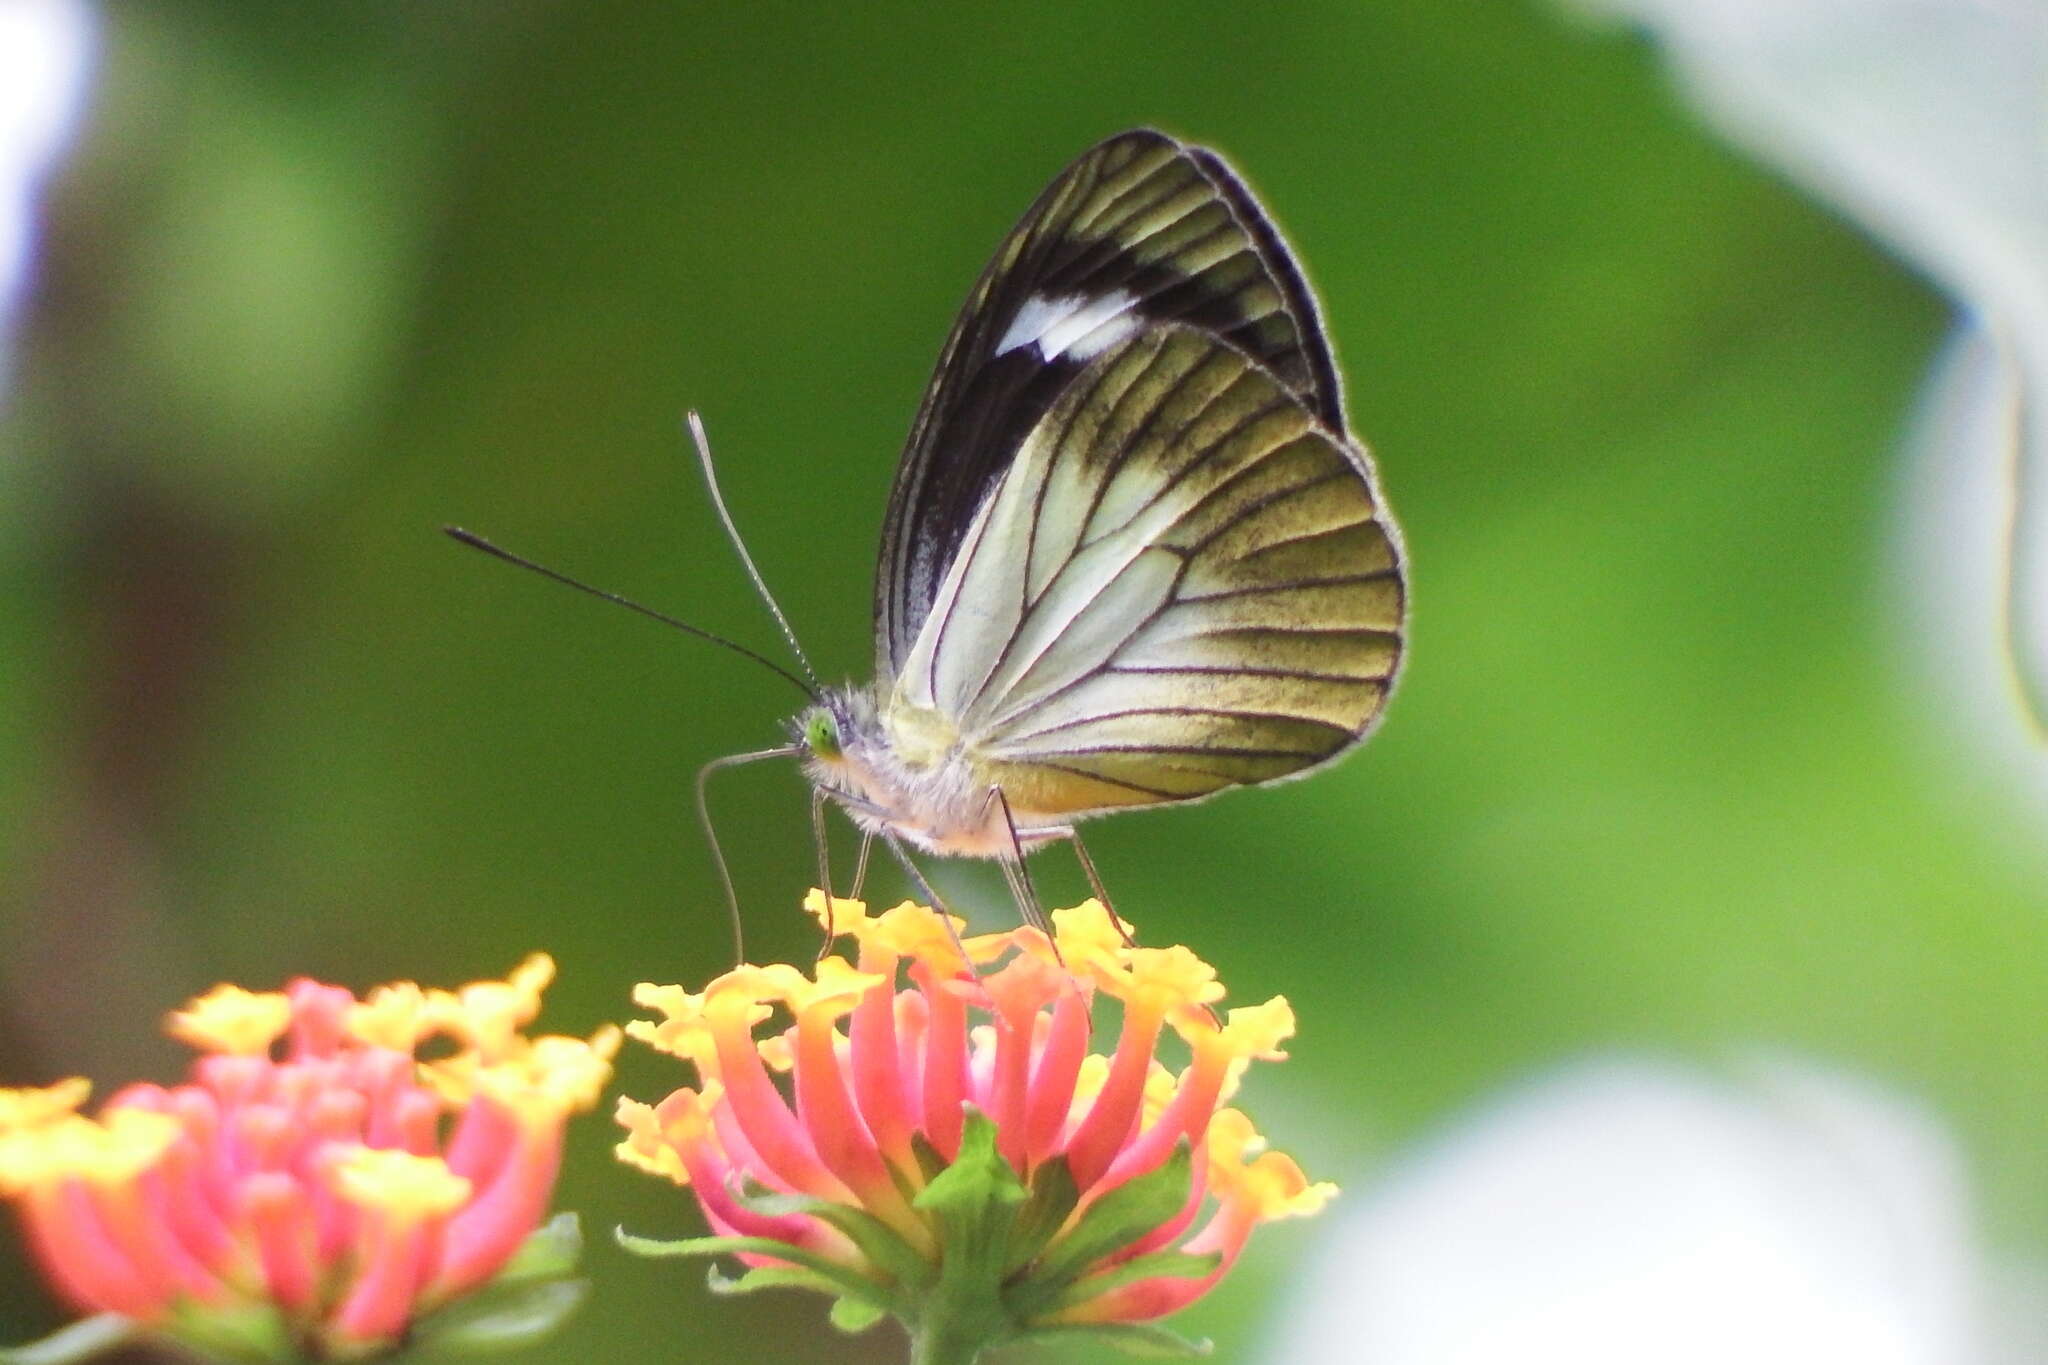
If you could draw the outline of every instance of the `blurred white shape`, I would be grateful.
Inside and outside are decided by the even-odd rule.
[[[1574,0],[1578,8],[1638,22],[1657,38],[1694,104],[1727,136],[1868,228],[1963,305],[1966,331],[1933,384],[1919,431],[1920,473],[1907,514],[1911,566],[1941,590],[1921,597],[1922,623],[1959,648],[1953,654],[1930,650],[1932,669],[1991,706],[1974,709],[1994,748],[2033,747],[2036,778],[2048,779],[2038,759],[2048,734],[2048,261],[2048,5],[2037,0]]]
[[[1988,1330],[1997,1347],[1989,1365],[2039,1365],[2048,1360],[2048,1262],[2014,1262],[1993,1268],[1992,1302]]]
[[[1950,340],[1925,387],[1914,434],[1903,579],[1916,604],[1916,634],[1926,641],[1920,662],[1962,706],[1991,761],[2007,770],[2010,779],[2048,800],[2048,766],[2038,762],[2043,685],[2048,683],[2048,530],[2039,524],[2048,516],[2048,410],[2028,395],[2048,395],[2048,367],[2027,375],[2024,349],[1979,322],[1967,320]],[[2020,480],[2030,480],[2032,489],[2018,503]],[[2031,419],[2032,441],[2022,443],[2020,434]],[[2033,358],[2048,361],[2048,346]],[[2035,523],[2029,532],[2022,511]]]
[[[1294,1365],[1794,1365],[1965,1365],[1986,1360],[1975,1337],[1977,1275],[1960,1163],[1944,1134],[1915,1108],[1842,1074],[1780,1059],[1725,1082],[1672,1065],[1617,1058],[1578,1065],[1497,1103],[1399,1167],[1327,1229],[1265,1358]]]
[[[0,0],[0,378],[5,375],[14,315],[28,287],[34,243],[36,200],[46,177],[67,142],[83,103],[93,44],[92,15],[82,0]]]
[[[1656,36],[1699,110],[1731,138],[1870,228],[1959,299],[2031,311],[2035,325],[2048,321],[2048,5],[2034,0],[1576,0],[1581,8],[1636,21]]]

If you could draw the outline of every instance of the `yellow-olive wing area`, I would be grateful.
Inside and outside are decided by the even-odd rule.
[[[1401,549],[1364,452],[1323,425],[1270,369],[1212,333],[1171,324],[1134,335],[1098,356],[1042,418],[975,519],[894,684],[895,704],[933,709],[956,726],[981,778],[1002,787],[1015,810],[1054,815],[1201,797],[1225,787],[1284,778],[1330,758],[1364,737],[1383,707],[1400,660],[1406,606]]]

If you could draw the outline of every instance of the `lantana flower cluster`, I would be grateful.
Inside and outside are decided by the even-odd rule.
[[[806,907],[854,949],[852,957],[824,956],[808,971],[786,964],[736,967],[694,994],[674,985],[641,985],[634,1000],[661,1017],[628,1024],[628,1034],[691,1064],[697,1080],[654,1105],[622,1100],[622,1160],[691,1188],[716,1236],[673,1243],[623,1239],[647,1254],[731,1254],[750,1269],[727,1289],[803,1284],[835,1296],[834,1321],[854,1330],[893,1314],[909,1329],[918,1361],[972,1360],[985,1346],[1029,1336],[1089,1332],[1160,1347],[1171,1342],[1146,1324],[1197,1299],[1219,1280],[1260,1222],[1317,1211],[1334,1191],[1263,1145],[1246,1116],[1225,1104],[1252,1059],[1276,1059],[1295,1022],[1284,998],[1216,1014],[1224,992],[1213,969],[1184,947],[1140,948],[1098,902],[1054,913],[1052,936],[1030,927],[967,939],[929,908],[907,903],[881,914],[814,891]],[[1094,1050],[1097,1008],[1107,999],[1121,1010],[1113,1047]],[[1161,1052],[1175,1038],[1186,1059],[1171,1067]]]
[[[608,1028],[587,1039],[526,1035],[554,965],[536,954],[507,977],[449,992],[398,982],[357,998],[347,990],[301,978],[277,993],[221,986],[169,1017],[169,1032],[200,1051],[183,1085],[129,1085],[87,1117],[82,1079],[34,1090],[0,1091],[0,1193],[15,1203],[37,1261],[63,1296],[121,1334],[164,1334],[209,1355],[246,1359],[360,1358],[397,1348],[444,1307],[517,1279],[564,1307],[577,1293],[565,1276],[574,1238],[559,1225],[543,1232],[569,1116],[592,1106],[608,1080],[620,1034]]]

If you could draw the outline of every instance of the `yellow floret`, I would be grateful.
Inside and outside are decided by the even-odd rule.
[[[440,1157],[417,1155],[401,1149],[364,1148],[358,1148],[335,1161],[329,1172],[334,1193],[349,1203],[405,1218],[425,1219],[447,1214],[462,1206],[469,1198],[471,1182],[453,1173]]]
[[[519,1030],[539,1013],[542,993],[555,974],[555,962],[544,952],[529,955],[505,980],[470,983],[455,993],[435,992],[429,995],[429,1007],[448,1011],[447,1026],[471,1046],[491,1056],[509,1046]]]
[[[250,992],[231,984],[221,984],[205,995],[192,1000],[183,1011],[174,1012],[168,1018],[167,1029],[173,1037],[203,1051],[241,1055],[262,1055],[286,1032],[291,1020],[290,1000],[281,992]]]
[[[48,1087],[0,1088],[0,1133],[36,1126],[74,1113],[90,1094],[91,1082],[84,1078],[70,1078]]]
[[[826,895],[821,889],[813,888],[805,894],[802,908],[835,936],[858,935],[869,922],[866,901],[832,896],[828,905]]]
[[[370,1046],[408,1053],[441,1027],[437,1011],[429,1008],[429,995],[417,983],[407,981],[393,983],[373,989],[365,1000],[351,1006],[344,1026],[353,1038]]]
[[[420,1066],[421,1079],[447,1102],[461,1105],[481,1093],[523,1121],[549,1126],[594,1105],[611,1075],[611,1064],[624,1034],[615,1026],[605,1026],[587,1040],[551,1034],[531,1041],[522,1039],[494,1061],[470,1052]]]
[[[100,1185],[119,1185],[132,1181],[156,1163],[184,1130],[174,1117],[149,1110],[116,1108],[98,1120],[70,1114],[31,1127],[0,1134],[0,1195],[12,1196],[62,1180],[77,1179]]]

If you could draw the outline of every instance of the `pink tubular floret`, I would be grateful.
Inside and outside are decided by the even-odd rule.
[[[1244,1114],[1218,1108],[1249,1058],[1277,1059],[1294,1019],[1283,997],[1232,1012],[1228,1024],[1210,1008],[1223,994],[1213,970],[1185,948],[1141,949],[1097,906],[1056,914],[1060,938],[1030,928],[963,941],[920,907],[905,905],[873,918],[856,902],[831,903],[831,923],[858,940],[857,966],[829,957],[807,974],[788,966],[736,968],[693,995],[676,986],[644,986],[636,997],[667,1017],[628,1031],[697,1068],[699,1089],[679,1089],[654,1110],[627,1102],[622,1157],[692,1188],[716,1234],[771,1239],[828,1255],[875,1280],[880,1299],[902,1291],[894,1259],[848,1245],[822,1215],[764,1216],[747,1206],[749,1187],[802,1193],[881,1220],[915,1257],[944,1259],[949,1217],[918,1198],[941,1166],[959,1159],[970,1114],[981,1154],[990,1151],[1030,1190],[1034,1218],[1059,1209],[1041,1252],[1000,1268],[1004,1302],[1039,1303],[1037,1321],[1082,1324],[1141,1320],[1172,1312],[1208,1292],[1236,1257],[1257,1222],[1319,1208],[1330,1187],[1310,1185],[1290,1161],[1244,1163],[1261,1145]],[[1058,1250],[1110,1190],[1154,1177],[1141,1201],[1158,1219],[1076,1272]],[[1121,1025],[1108,1056],[1090,1053],[1098,996],[1121,1005]],[[1180,1261],[1163,1273],[1120,1284],[1116,1268],[1143,1256],[1174,1252],[1218,1262]],[[1006,1202],[994,1220],[1021,1208],[1013,1181],[961,1181],[952,1192],[981,1187]],[[1162,1039],[1186,1044],[1190,1060],[1175,1072],[1160,1057]],[[1010,1293],[1041,1270],[1050,1278],[1038,1295]],[[750,1265],[776,1260],[752,1245],[739,1252]],[[913,1303],[898,1315],[915,1324],[922,1310]]]
[[[533,1043],[506,1025],[508,1014],[528,1019],[552,965],[536,956],[508,981],[469,988],[498,1013],[472,1018],[465,996],[401,985],[372,1009],[344,990],[301,979],[269,996],[221,986],[172,1018],[172,1032],[203,1050],[182,1086],[134,1085],[115,1094],[93,1119],[76,1113],[84,1083],[0,1094],[0,1192],[16,1202],[35,1255],[55,1288],[80,1311],[114,1313],[174,1331],[180,1313],[266,1304],[278,1311],[298,1345],[312,1355],[374,1353],[402,1335],[419,1315],[494,1278],[546,1216],[569,1114],[590,1104],[608,1072],[618,1032]],[[414,1049],[443,1035],[458,1043],[452,1057],[423,1065]],[[489,1055],[468,1043],[488,1037]]]

